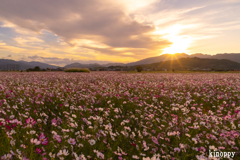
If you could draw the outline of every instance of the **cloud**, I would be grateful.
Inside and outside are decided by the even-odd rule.
[[[1,0],[0,13],[0,19],[3,21],[7,21],[21,28],[27,29],[39,33],[44,29],[56,34],[69,44],[74,45],[71,41],[78,39],[86,39],[96,41],[110,47],[146,48],[156,49],[157,48],[163,48],[170,44],[167,40],[161,40],[161,41],[154,39],[146,33],[154,31],[155,27],[150,25],[138,22],[124,12],[124,7],[120,5],[115,5],[113,1],[83,0],[74,0],[64,1],[66,0],[50,1],[45,0],[37,1],[32,1],[26,0],[10,2]],[[142,0],[137,8],[140,8],[149,3],[146,0]],[[124,4],[128,4],[125,1]]]
[[[5,43],[3,43],[0,39],[0,50],[10,51],[14,53],[17,53],[25,51],[25,49],[13,46],[8,45]]]
[[[0,45],[1,50],[8,50],[17,53],[25,54],[28,56],[40,55],[44,57],[72,58],[76,60],[82,60],[99,59],[97,60],[109,59],[122,62],[139,60],[145,58],[159,55],[167,48],[176,46],[181,41],[180,38],[191,41],[190,45],[184,47],[188,54],[187,48],[190,48],[193,53],[195,48],[203,47],[209,44],[210,40],[214,40],[220,37],[223,39],[221,43],[219,39],[217,45],[225,46],[224,37],[233,38],[229,35],[233,35],[235,41],[239,41],[239,31],[240,22],[239,18],[240,12],[239,8],[240,4],[239,0],[221,0],[217,1],[201,0],[183,0],[179,1],[173,0],[102,0],[63,0],[51,1],[47,0],[35,1],[28,0],[12,1],[0,0],[0,27],[11,28],[16,34],[13,36],[3,32],[0,38],[9,36],[4,45]],[[231,49],[233,45],[225,47]],[[237,34],[232,34],[232,29]],[[9,54],[10,53],[5,53],[5,57]],[[13,58],[16,55],[12,54]]]
[[[44,41],[36,37],[28,37],[26,38],[18,37],[13,39],[18,43],[22,45],[22,44],[33,43],[40,43]]]
[[[0,57],[0,59],[10,59],[12,57],[10,53],[9,55],[8,55],[5,57]],[[0,47],[0,49],[1,49],[1,48]]]

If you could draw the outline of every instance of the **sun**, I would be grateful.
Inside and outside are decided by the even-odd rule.
[[[163,50],[162,54],[168,54],[183,53],[187,53],[191,43],[191,39],[189,37],[183,36],[175,36],[168,39],[168,40],[173,43],[170,45],[171,46],[164,49]]]
[[[189,53],[188,48],[192,47],[190,46],[194,40],[192,36],[188,35],[182,35],[181,33],[185,30],[189,28],[191,28],[195,26],[193,25],[184,25],[178,24],[165,28],[161,29],[157,27],[156,26],[156,31],[152,32],[156,35],[160,35],[167,40],[172,43],[169,47],[163,49],[163,50],[162,54],[166,54],[166,53],[170,54],[181,53]]]

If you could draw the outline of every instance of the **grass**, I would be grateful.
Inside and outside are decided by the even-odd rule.
[[[90,70],[87,68],[70,68],[63,70],[66,72],[83,72],[90,73]]]

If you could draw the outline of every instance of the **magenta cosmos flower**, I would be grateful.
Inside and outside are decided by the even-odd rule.
[[[41,149],[40,148],[36,148],[36,151],[35,149],[36,154],[40,154],[41,153]]]

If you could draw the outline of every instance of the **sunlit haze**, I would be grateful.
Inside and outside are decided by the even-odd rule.
[[[213,55],[219,53],[240,53],[240,45],[238,44],[240,40],[240,0],[177,0],[107,0],[67,0],[50,1],[46,0],[36,1],[23,0],[19,1],[14,1],[0,0],[0,58],[17,60],[32,61],[38,61],[61,66],[72,63],[78,62],[83,63],[96,62],[102,64],[110,62],[115,62],[126,63],[135,61],[164,54],[184,53],[189,54],[200,53]]]

